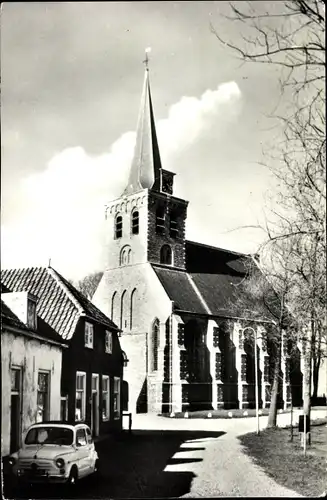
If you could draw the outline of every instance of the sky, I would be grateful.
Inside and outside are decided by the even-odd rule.
[[[1,37],[1,161],[1,267],[46,266],[51,258],[51,265],[68,278],[79,279],[91,272],[104,269],[106,230],[104,215],[104,203],[119,197],[125,186],[133,153],[136,126],[144,74],[144,50],[150,46],[150,83],[163,168],[176,172],[175,195],[189,201],[186,235],[187,239],[245,253],[255,252],[265,235],[261,230],[242,227],[262,223],[267,194],[271,195],[274,185],[268,169],[261,165],[263,148],[279,133],[276,124],[269,116],[280,99],[278,69],[265,65],[241,64],[232,50],[220,43],[210,29],[211,22],[220,36],[236,44],[242,42],[240,27],[223,16],[229,11],[227,2],[121,2],[3,3]],[[264,10],[269,2],[256,2],[257,8]]]

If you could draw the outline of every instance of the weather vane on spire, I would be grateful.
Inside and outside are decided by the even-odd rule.
[[[145,49],[145,60],[143,62],[145,65],[146,70],[148,70],[148,66],[149,60],[148,55],[151,51],[151,47],[149,47]]]

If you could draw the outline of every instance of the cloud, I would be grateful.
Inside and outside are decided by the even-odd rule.
[[[125,186],[132,158],[136,132],[127,132],[113,143],[108,153],[97,156],[89,156],[81,146],[65,149],[51,159],[43,172],[32,175],[22,180],[21,187],[18,199],[16,221],[9,226],[3,226],[1,235],[2,251],[2,268],[37,265],[46,265],[51,257],[51,264],[66,276],[75,279],[85,276],[89,272],[103,268],[105,251],[104,244],[105,237],[104,205],[107,201],[119,197]],[[225,126],[229,119],[233,121],[240,111],[241,91],[235,82],[221,84],[214,90],[206,90],[201,97],[183,97],[169,109],[167,118],[159,121],[157,127],[161,155],[167,168],[176,155],[195,146],[196,141],[200,141],[212,124]]]

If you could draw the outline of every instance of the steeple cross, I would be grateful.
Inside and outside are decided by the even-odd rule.
[[[148,66],[149,60],[148,53],[151,52],[151,48],[149,47],[145,49],[145,60],[143,62],[145,65],[146,70],[148,71]]]

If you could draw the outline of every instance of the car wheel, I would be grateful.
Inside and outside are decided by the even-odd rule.
[[[78,475],[76,467],[72,467],[67,481],[67,485],[70,487],[74,487],[76,484],[78,479]]]

